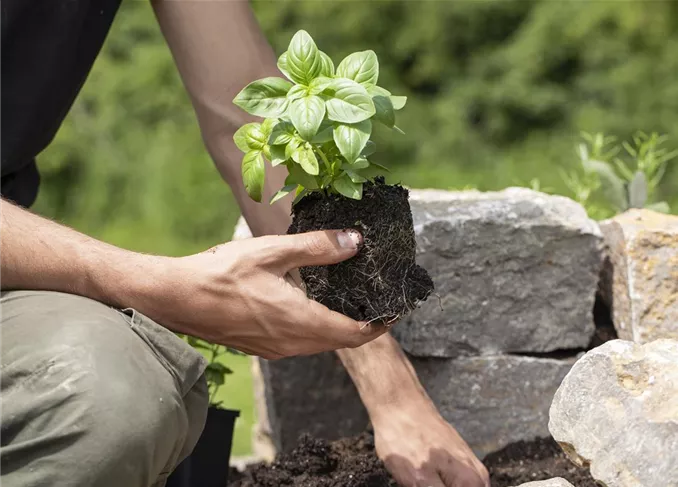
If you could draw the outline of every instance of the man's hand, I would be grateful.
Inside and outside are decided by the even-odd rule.
[[[490,487],[489,476],[486,469],[459,435],[439,414],[430,402],[415,407],[416,399],[410,407],[402,407],[374,414],[373,424],[375,431],[375,439],[378,456],[383,460],[388,470],[402,487]]]
[[[170,293],[160,300],[150,300],[152,317],[171,329],[203,338],[211,342],[223,344],[247,353],[271,359],[287,356],[304,355],[361,345],[385,332],[386,327],[356,322],[307,298],[288,273],[302,266],[334,264],[354,256],[363,241],[358,231],[322,231],[296,235],[263,237],[224,244],[199,254],[174,260],[168,271]]]

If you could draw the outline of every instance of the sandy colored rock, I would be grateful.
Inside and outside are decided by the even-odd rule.
[[[573,366],[555,395],[550,411],[549,430],[569,457],[578,465],[589,466],[593,477],[608,487],[665,487],[678,485],[678,340],[662,339],[643,345],[621,340],[613,340],[589,352]]]
[[[605,299],[611,307],[613,322],[620,338],[645,343],[661,338],[678,339],[678,217],[645,210],[631,210],[614,218],[601,223],[606,245],[606,258],[601,285]]]
[[[439,299],[431,298],[405,320],[394,327],[394,334],[405,350],[416,356],[445,357],[486,354],[536,352],[582,348],[588,344],[594,331],[592,311],[602,262],[602,237],[597,224],[590,220],[581,206],[567,198],[547,195],[523,188],[511,188],[500,192],[411,190],[411,202],[418,248],[417,262],[427,270],[433,278]]]
[[[571,483],[561,477],[546,480],[524,483],[516,487],[575,487]]]

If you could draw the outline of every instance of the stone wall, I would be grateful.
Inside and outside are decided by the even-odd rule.
[[[546,195],[518,187],[492,193],[413,190],[410,197],[418,246],[418,262],[427,269],[435,281],[437,293],[409,317],[394,327],[393,333],[410,357],[425,388],[443,414],[459,431],[481,457],[514,441],[548,435],[548,411],[555,391],[577,356],[591,341],[594,330],[592,313],[603,254],[602,234],[596,223],[588,219],[584,209],[569,199]],[[259,381],[257,404],[261,421],[256,434],[260,454],[269,458],[274,450],[290,448],[304,430],[329,439],[360,433],[368,424],[368,417],[349,378],[334,353],[273,361],[257,360]],[[241,221],[234,237],[243,239],[248,234],[246,225]]]

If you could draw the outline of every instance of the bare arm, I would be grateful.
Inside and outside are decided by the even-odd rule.
[[[232,99],[249,82],[268,76],[282,76],[277,69],[275,57],[254,18],[248,2],[229,0],[202,2],[187,0],[154,0],[153,4],[162,29],[193,102],[206,146],[225,180],[232,187],[243,213],[254,236],[286,233],[290,220],[290,202],[288,198],[272,206],[253,203],[245,193],[240,174],[241,154],[232,141],[233,132],[252,119],[232,104]],[[409,361],[393,338],[387,334],[359,348],[340,350],[339,356],[353,380],[377,430],[378,447],[387,443],[392,450],[382,447],[380,453],[396,478],[404,485],[413,485],[430,480],[426,485],[457,485],[457,481],[465,481],[464,486],[484,486],[486,473],[460,437],[440,416],[419,382]],[[462,467],[449,467],[447,460],[429,462],[427,471],[422,469],[427,453],[432,444],[447,451]],[[282,185],[286,170],[280,165],[274,173],[268,166],[265,200]],[[409,427],[425,432],[420,443],[401,444],[404,438],[411,437]],[[426,435],[429,431],[440,435],[434,440]],[[449,473],[439,475],[448,478],[438,479],[438,470]],[[393,453],[406,461],[395,461]]]
[[[3,290],[14,289],[27,289],[60,291],[88,297],[112,305],[120,306],[152,292],[153,285],[158,279],[166,262],[166,258],[130,252],[96,240],[71,229],[36,215],[3,199],[1,205],[1,285]]]

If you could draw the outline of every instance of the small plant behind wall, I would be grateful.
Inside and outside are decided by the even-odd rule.
[[[671,212],[668,203],[664,201],[655,201],[656,190],[664,175],[668,164],[678,156],[678,150],[670,152],[661,146],[668,138],[655,133],[647,134],[640,132],[632,138],[632,143],[625,141],[618,145],[616,138],[599,133],[595,134],[582,133],[584,141],[577,147],[582,170],[576,172],[562,173],[563,180],[573,194],[574,199],[584,206],[593,219],[604,219],[632,208],[645,208],[664,213]]]
[[[361,199],[364,183],[387,169],[367,159],[375,151],[375,144],[370,139],[374,121],[379,122],[396,131],[400,131],[395,124],[395,112],[403,108],[407,99],[403,96],[394,96],[387,90],[378,86],[379,64],[376,54],[370,50],[349,54],[336,68],[328,55],[319,50],[309,34],[302,30],[294,35],[287,51],[280,56],[277,67],[289,80],[271,77],[255,81],[246,86],[234,99],[234,103],[250,114],[265,118],[264,123],[251,123],[239,128],[234,138],[236,144],[244,153],[242,172],[245,187],[252,200],[261,201],[265,170],[265,159],[273,166],[284,164],[290,173],[284,185],[272,198],[271,203],[292,192],[297,196],[297,200],[310,191],[340,194],[353,199]]]
[[[216,395],[221,386],[225,384],[227,376],[233,373],[231,369],[220,362],[219,359],[223,356],[229,353],[241,355],[241,352],[220,345],[212,344],[200,339],[186,335],[185,339],[190,345],[205,355],[206,359],[208,360],[208,364],[205,370],[205,376],[207,381],[209,394],[209,407],[222,408],[222,401],[216,401]]]

